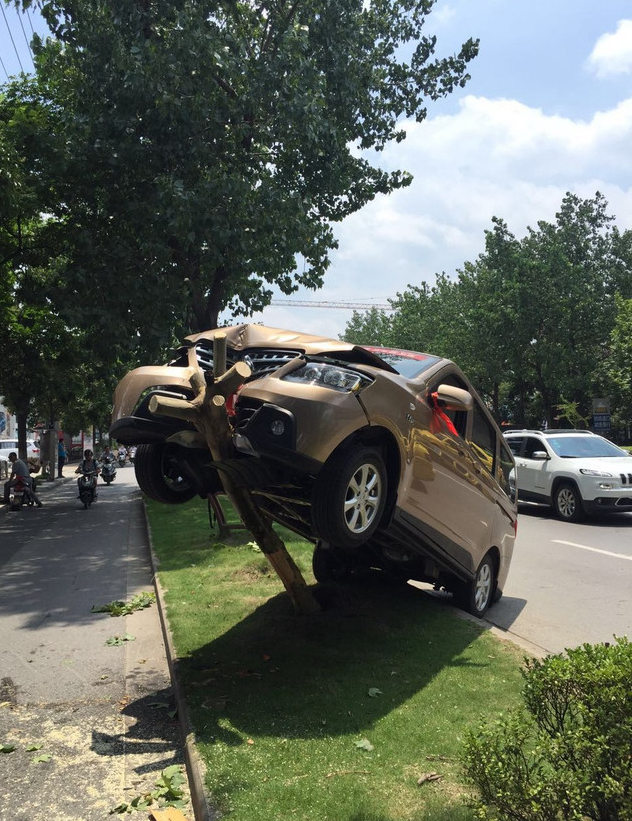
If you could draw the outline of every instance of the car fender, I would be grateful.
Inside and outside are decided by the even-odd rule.
[[[184,389],[190,393],[191,389],[190,381],[195,369],[191,367],[157,366],[143,366],[130,371],[118,384],[115,390],[114,396],[112,422],[131,415],[143,393],[147,390],[154,387],[174,387]]]

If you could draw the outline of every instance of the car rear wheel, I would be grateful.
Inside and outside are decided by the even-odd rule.
[[[156,501],[168,504],[177,504],[186,502],[196,495],[196,490],[182,475],[179,465],[179,446],[161,443],[159,444],[143,444],[138,446],[135,459],[134,466],[136,477],[141,490],[148,496]]]
[[[565,482],[558,485],[555,490],[553,501],[555,510],[559,518],[565,521],[575,522],[580,520],[583,516],[583,509],[581,496],[578,490],[573,484]]]
[[[312,566],[313,574],[317,582],[324,583],[335,581],[346,581],[350,578],[352,571],[352,565],[344,556],[341,552],[331,547],[326,543],[319,541],[316,545],[312,559]]]
[[[481,618],[485,613],[494,600],[496,584],[496,571],[492,556],[489,552],[481,562],[472,581],[464,584],[458,589],[456,597],[460,606],[473,615]]]
[[[387,490],[387,477],[385,465],[379,450],[363,446],[356,450],[345,450],[333,456],[321,471],[315,484],[312,500],[312,517],[317,535],[324,540],[345,549],[357,547],[368,541],[379,526],[385,506]]]

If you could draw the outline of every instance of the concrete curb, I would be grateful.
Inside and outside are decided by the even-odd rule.
[[[152,535],[144,501],[142,501],[143,512],[149,548],[152,571],[157,603],[164,640],[166,654],[183,742],[185,761],[195,821],[216,821],[221,817],[212,807],[204,785],[204,764],[198,752],[188,709],[177,675],[177,659],[167,618],[163,591],[158,576],[158,561],[153,548]]]

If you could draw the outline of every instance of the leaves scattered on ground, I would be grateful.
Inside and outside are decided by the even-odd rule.
[[[129,802],[122,802],[110,810],[109,814],[127,814],[139,811],[145,811],[154,806],[163,807],[185,808],[184,792],[183,787],[185,780],[181,765],[171,765],[163,770],[152,791],[137,796]]]
[[[112,617],[127,615],[139,610],[149,607],[155,602],[155,593],[151,592],[143,592],[136,595],[128,602],[120,600],[115,600],[100,606],[93,606],[90,612],[97,613],[109,613]]]

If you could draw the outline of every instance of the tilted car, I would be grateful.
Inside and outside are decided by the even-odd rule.
[[[632,456],[605,438],[586,430],[561,430],[549,429],[544,431],[534,430],[511,430],[504,434],[516,460],[516,474],[515,479],[518,501],[542,503],[553,507],[559,517],[566,521],[578,521],[586,514],[601,512],[619,512],[632,511]]]
[[[510,497],[509,477],[515,466],[512,455],[492,417],[462,372],[453,362],[429,354],[364,346],[251,324],[213,330],[188,337],[169,365],[141,367],[127,374],[116,388],[111,433],[119,442],[138,445],[135,468],[140,488],[151,498],[170,503],[221,491],[219,477],[224,471],[253,490],[260,506],[275,520],[315,543],[314,570],[317,580],[343,577],[365,567],[381,569],[401,578],[425,581],[455,593],[466,608],[479,616],[501,595],[513,552],[517,518],[515,502]],[[149,412],[152,395],[191,399],[189,353],[203,371],[213,371],[213,338],[218,331],[227,336],[227,368],[239,361],[247,362],[253,375],[235,393],[232,425],[236,457],[224,463],[213,463],[204,441],[190,423]]]

